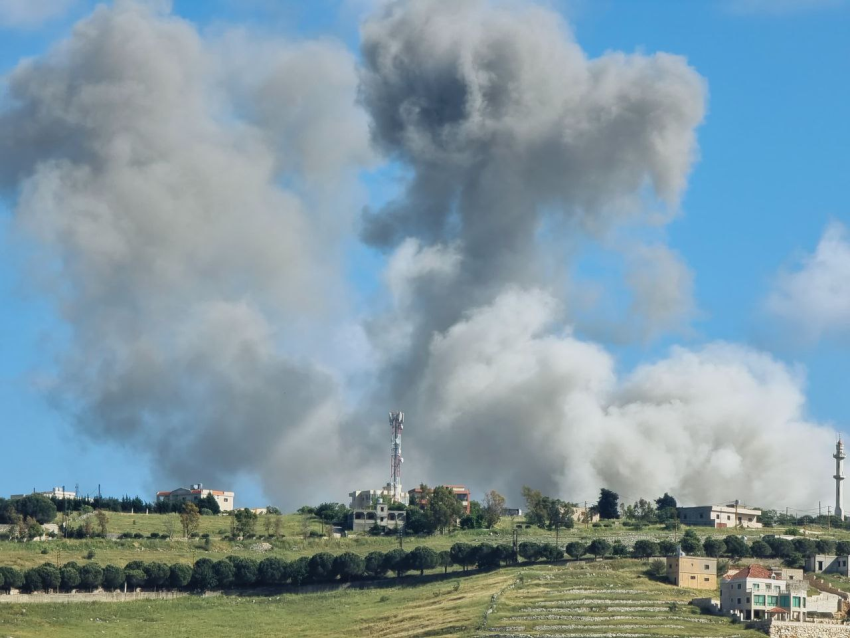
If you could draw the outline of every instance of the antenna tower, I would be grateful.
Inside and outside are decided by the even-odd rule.
[[[389,421],[392,433],[391,442],[391,479],[390,483],[392,494],[392,500],[396,502],[403,502],[402,497],[401,471],[403,460],[401,453],[401,434],[403,430],[404,418],[403,412],[389,412]]]

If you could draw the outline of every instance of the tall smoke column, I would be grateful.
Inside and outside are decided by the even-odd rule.
[[[403,430],[404,416],[403,412],[389,412],[389,419],[392,431],[391,450],[391,481],[390,481],[392,497],[392,501],[397,502],[402,502],[401,468],[403,461],[401,454],[401,434]]]
[[[836,484],[836,494],[835,515],[843,520],[843,482],[845,478],[843,471],[843,462],[846,457],[845,455],[843,441],[839,438],[836,447],[836,453],[832,456],[836,461],[836,473],[834,477]]]

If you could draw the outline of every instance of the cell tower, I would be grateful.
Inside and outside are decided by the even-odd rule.
[[[844,450],[844,444],[839,436],[836,446],[836,453],[832,456],[836,461],[836,473],[834,476],[836,483],[836,494],[835,515],[843,520],[844,516],[844,500],[843,487],[842,483],[845,479],[843,468],[843,463],[846,456]]]
[[[403,460],[401,453],[401,434],[403,430],[404,418],[403,412],[389,412],[389,420],[392,432],[391,445],[391,479],[390,484],[392,496],[392,500],[398,502],[403,502],[401,478],[401,471]]]

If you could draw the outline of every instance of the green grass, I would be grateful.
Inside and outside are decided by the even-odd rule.
[[[612,633],[665,637],[684,636],[691,638],[756,638],[762,634],[745,630],[724,618],[703,616],[686,604],[693,596],[705,596],[706,592],[683,589],[650,580],[643,573],[647,564],[628,560],[545,565],[526,565],[423,584],[414,577],[401,579],[402,585],[371,589],[258,597],[185,597],[171,601],[111,603],[0,605],[0,636],[78,638],[102,635],[117,638],[196,638],[369,636],[375,638],[394,636],[422,636],[499,637],[564,635],[575,637]]]

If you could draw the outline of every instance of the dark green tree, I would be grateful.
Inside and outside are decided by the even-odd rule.
[[[255,559],[235,556],[232,555],[227,557],[227,560],[231,561],[234,567],[234,581],[237,586],[244,587],[252,586],[256,583],[258,576],[258,563]]]
[[[846,556],[850,555],[850,541],[838,541],[836,544],[836,554],[842,556]]]
[[[535,562],[540,558],[539,545],[536,543],[525,541],[518,544],[518,552],[520,557],[529,562]]]
[[[166,585],[169,579],[171,571],[169,565],[159,562],[150,562],[145,564],[143,570],[146,576],[146,586],[152,588],[157,589]]]
[[[238,510],[233,514],[234,518],[234,531],[239,536],[245,536],[255,533],[256,526],[258,519],[258,515],[246,507],[242,509]]]
[[[633,557],[646,560],[651,557],[658,555],[659,551],[659,547],[658,544],[652,541],[643,539],[635,542],[632,551]]]
[[[79,571],[80,577],[80,586],[89,590],[93,590],[101,586],[103,579],[103,569],[99,564],[90,562],[82,566]]]
[[[262,560],[258,566],[258,577],[260,582],[267,585],[278,585],[286,583],[289,577],[287,563],[279,557],[270,557]]]
[[[767,558],[772,556],[772,550],[768,544],[761,540],[755,540],[750,547],[750,550],[753,556],[757,558]]]
[[[352,552],[345,552],[335,557],[333,563],[333,573],[345,582],[360,578],[365,572],[365,560],[359,555]]]
[[[302,584],[309,577],[309,559],[306,557],[301,557],[289,564],[289,577],[292,584],[297,586]]]
[[[187,587],[192,580],[193,572],[192,567],[188,565],[180,563],[171,564],[169,578],[169,586],[175,589],[183,589]]]
[[[432,549],[428,547],[418,546],[408,554],[408,558],[411,569],[418,570],[422,576],[424,571],[436,568],[438,563],[437,553]]]
[[[400,577],[410,569],[406,552],[400,549],[394,549],[384,554],[383,567],[388,571],[395,572],[397,577]]]
[[[703,545],[704,554],[707,556],[716,558],[722,555],[726,550],[726,545],[723,539],[709,536],[704,540]]]
[[[146,576],[143,570],[138,569],[132,570],[125,569],[124,571],[125,581],[127,586],[130,591],[133,591],[144,586],[146,580]]]
[[[24,576],[22,572],[14,568],[6,566],[2,566],[0,569],[0,575],[2,575],[3,581],[3,587],[6,592],[10,593],[11,589],[20,589],[24,584]]]
[[[474,547],[467,543],[454,543],[450,549],[450,553],[453,563],[461,566],[464,572],[468,570],[469,566],[475,564]]]
[[[308,565],[308,572],[311,579],[316,582],[324,582],[333,580],[334,576],[333,566],[334,556],[326,552],[321,552],[310,557]]]
[[[734,561],[750,556],[750,552],[748,544],[741,536],[730,535],[725,538],[726,553]]]
[[[543,560],[548,561],[556,561],[564,559],[564,551],[558,547],[552,544],[547,543],[540,546],[540,555]]]
[[[367,574],[376,577],[380,577],[386,574],[387,570],[383,563],[384,561],[384,553],[379,551],[373,551],[366,555],[364,567]]]
[[[817,554],[828,555],[836,555],[836,551],[837,545],[836,541],[831,539],[818,539],[816,543]]]
[[[215,562],[212,567],[213,572],[216,582],[216,586],[223,589],[231,588],[235,581],[235,568],[232,562],[224,559]]]
[[[692,556],[697,555],[701,552],[702,544],[694,529],[687,529],[683,535],[680,541],[681,548],[684,553]]]
[[[498,548],[488,543],[483,543],[473,547],[473,550],[477,567],[480,569],[488,569],[500,566],[499,565],[500,559]]]
[[[677,552],[678,547],[676,543],[670,540],[663,540],[659,541],[659,551],[662,556],[675,556]]]
[[[191,584],[193,588],[201,591],[205,591],[213,589],[217,586],[217,582],[214,569],[214,562],[207,558],[201,558],[195,562],[192,575]],[[127,570],[128,582],[130,572]]]
[[[221,511],[220,506],[213,494],[209,493],[204,497],[200,499],[197,503],[198,508],[203,512],[204,509],[209,510],[212,515],[218,515]]]
[[[627,546],[623,544],[621,540],[615,540],[612,546],[612,556],[623,557],[628,556],[630,552]]]
[[[45,591],[58,591],[61,585],[61,575],[60,571],[56,566],[49,563],[44,563],[37,569],[39,569],[42,581],[42,586]]]
[[[611,553],[612,548],[610,543],[604,539],[595,539],[588,545],[587,552],[593,555],[597,558],[602,558]]]
[[[31,568],[23,572],[23,589],[30,592],[37,592],[43,590],[43,582],[39,568]]]
[[[323,534],[325,525],[344,524],[347,516],[348,510],[343,504],[329,503],[321,503],[315,510],[315,514],[322,524],[322,532]]]
[[[50,523],[55,519],[57,512],[56,505],[48,498],[41,495],[32,494],[13,501],[14,507],[18,514],[23,518],[33,518],[40,524]]]
[[[576,559],[579,559],[587,553],[587,545],[579,541],[574,541],[567,544],[565,548],[566,553]]]
[[[74,563],[67,563],[60,569],[61,583],[61,588],[65,591],[70,591],[76,588],[80,583],[79,567]]]
[[[814,540],[806,538],[795,538],[792,542],[796,551],[804,557],[815,555],[817,552],[817,546]]]
[[[603,488],[600,490],[600,497],[597,504],[597,508],[601,519],[617,519],[620,517],[618,505],[619,501],[619,495],[613,491]]]
[[[122,588],[125,582],[124,569],[108,563],[103,570],[103,578],[102,587],[107,591],[113,591]],[[191,568],[187,567],[191,576]]]

